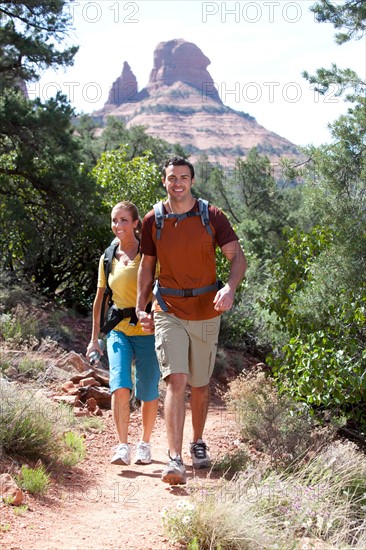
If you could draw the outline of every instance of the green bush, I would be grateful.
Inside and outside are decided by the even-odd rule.
[[[226,476],[232,476],[241,471],[245,470],[248,466],[251,461],[250,453],[244,448],[239,448],[232,453],[227,454],[220,458],[215,461],[212,468],[216,471],[222,472]]]
[[[309,460],[298,463],[295,468],[285,471],[269,470],[253,464],[229,481],[221,480],[213,484],[211,479],[191,488],[190,500],[180,501],[171,507],[163,510],[163,526],[172,542],[178,542],[188,548],[204,550],[255,550],[259,548],[265,550],[302,548],[312,539],[318,548],[337,548],[358,549],[365,548],[366,536],[364,510],[366,502],[366,458],[353,443],[336,442],[326,446]]]
[[[29,357],[25,357],[18,363],[18,369],[19,373],[24,375],[29,378],[36,378],[44,369],[44,360]]]
[[[30,315],[26,307],[19,304],[11,313],[4,313],[0,315],[0,337],[7,341],[13,346],[20,345],[22,346],[31,342],[38,336],[38,323],[36,319]]]
[[[338,230],[316,227],[309,233],[294,231],[288,232],[288,240],[281,257],[273,270],[271,287],[262,304],[275,316],[277,327],[287,336],[282,349],[266,359],[273,367],[273,373],[277,380],[280,390],[288,392],[293,399],[300,400],[311,406],[326,408],[360,423],[361,427],[366,425],[366,379],[364,375],[366,364],[366,289],[363,270],[357,277],[351,275],[356,271],[356,263],[346,256],[347,250],[337,242]]]
[[[289,465],[305,454],[308,450],[324,443],[325,431],[318,436],[313,420],[305,406],[296,403],[288,396],[279,394],[274,380],[262,372],[246,374],[241,374],[230,383],[226,398],[229,408],[233,410],[240,428],[243,438],[255,446],[259,450],[269,456],[273,464],[282,465]]]
[[[17,480],[21,488],[33,494],[40,494],[45,493],[47,489],[50,482],[50,474],[46,472],[44,465],[35,468],[31,468],[24,464],[21,468],[21,472],[19,476],[17,476]]]
[[[0,449],[2,453],[11,456],[19,456],[29,459],[41,459],[46,462],[57,462],[65,447],[63,435],[75,423],[72,411],[49,400],[40,391],[26,390],[4,381],[0,385]]]
[[[60,459],[65,466],[73,466],[80,462],[86,455],[86,449],[85,440],[78,434],[72,431],[68,431],[63,436],[63,440],[65,444],[65,450]]]

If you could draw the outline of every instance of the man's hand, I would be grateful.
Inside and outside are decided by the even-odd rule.
[[[143,331],[149,333],[153,333],[155,329],[155,326],[153,317],[153,313],[148,313],[144,311],[136,311],[137,316],[140,322],[141,327]]]
[[[234,301],[234,291],[226,283],[225,286],[217,292],[213,301],[215,310],[222,312],[230,310],[232,308]]]

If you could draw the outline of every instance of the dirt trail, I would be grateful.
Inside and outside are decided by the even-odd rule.
[[[188,498],[190,487],[201,479],[211,479],[213,483],[217,474],[201,470],[196,472],[192,469],[188,452],[190,437],[190,411],[187,407],[183,457],[187,467],[187,485],[171,488],[160,480],[161,471],[167,460],[167,448],[164,422],[161,407],[152,440],[153,452],[153,462],[149,465],[114,466],[109,463],[112,448],[116,443],[114,428],[110,412],[105,413],[106,430],[101,433],[87,434],[87,456],[84,461],[58,479],[46,496],[34,498],[27,494],[26,500],[29,508],[22,516],[15,516],[11,507],[0,507],[0,525],[9,524],[10,530],[0,532],[0,546],[9,550],[123,550],[163,550],[175,548],[163,532],[161,514],[165,507],[175,506],[178,500]],[[212,460],[233,446],[233,441],[238,437],[237,428],[233,418],[228,415],[222,405],[217,402],[210,405],[205,434],[205,439],[209,445]],[[137,443],[140,423],[139,412],[134,411],[131,418],[130,443]]]

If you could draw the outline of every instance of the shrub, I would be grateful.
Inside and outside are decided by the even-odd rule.
[[[18,482],[22,489],[26,490],[33,494],[40,494],[45,493],[50,482],[50,475],[46,471],[44,465],[35,468],[31,468],[24,464],[21,468],[21,472],[17,479]]]
[[[44,364],[43,360],[30,358],[31,357],[24,357],[20,362],[18,366],[18,371],[22,374],[29,378],[36,378],[44,369]]]
[[[273,520],[257,513],[253,504],[244,506],[242,502],[233,502],[225,496],[221,489],[218,492],[217,487],[209,487],[208,492],[208,497],[203,500],[200,499],[201,493],[197,494],[193,501],[186,501],[178,502],[176,506],[162,511],[164,529],[172,541],[180,543],[193,550],[209,550],[213,549],[228,550],[254,550],[272,548],[285,537],[274,529]]]
[[[72,431],[68,431],[63,435],[63,439],[65,443],[65,450],[61,457],[61,462],[66,466],[73,466],[85,458],[86,452],[86,448],[84,439],[78,434]]]
[[[260,450],[269,455],[272,461],[277,464],[288,465],[301,456],[312,447],[324,443],[324,437],[331,437],[324,431],[321,435],[321,442],[318,438],[318,434],[314,429],[314,422],[305,406],[294,402],[286,395],[280,396],[277,391],[274,380],[261,371],[247,375],[242,374],[230,383],[228,393],[226,397],[229,407],[233,408],[243,437],[254,444]]]
[[[41,459],[47,462],[57,461],[65,446],[65,442],[62,436],[75,423],[73,413],[67,408],[54,403],[48,399],[39,391],[21,389],[12,384],[3,381],[0,385],[0,446],[1,452],[10,455],[16,455],[31,459]]]
[[[224,456],[216,460],[213,466],[213,470],[222,472],[226,476],[232,476],[238,472],[246,469],[248,465],[251,461],[250,455],[245,448],[239,448],[232,453],[224,455]]]
[[[304,537],[325,543],[318,548],[364,548],[366,540],[364,509],[366,501],[366,458],[353,443],[336,442],[329,445],[307,462],[303,461],[290,471],[263,470],[253,464],[230,481],[222,480],[213,484],[207,481],[193,489],[191,500],[163,512],[163,524],[168,534],[173,541],[185,544],[187,548],[204,550],[208,549],[235,550],[304,548]]]
[[[38,333],[38,322],[34,317],[30,316],[27,308],[21,305],[19,305],[10,312],[12,313],[4,313],[0,315],[0,336],[5,340],[15,346],[23,346],[29,344],[35,339]]]

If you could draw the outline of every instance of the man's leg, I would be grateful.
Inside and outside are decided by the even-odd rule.
[[[168,443],[170,457],[174,458],[176,455],[182,456],[182,447],[185,416],[185,390],[187,382],[187,375],[183,374],[171,374],[166,379],[166,394],[164,408],[165,419]]]
[[[203,433],[207,416],[208,409],[209,405],[209,384],[201,387],[191,387],[191,408],[192,420],[193,440],[195,443],[199,439],[203,439]]]
[[[192,464],[194,468],[208,468],[210,464],[210,459],[207,446],[203,439],[203,433],[206,421],[209,406],[210,390],[209,384],[214,368],[220,323],[220,318],[219,317],[203,321],[193,321],[189,323],[190,346],[190,373],[189,382],[191,386],[191,400],[192,426],[193,436],[190,447],[190,452],[192,459]]]
[[[186,484],[186,470],[182,458],[182,447],[185,418],[185,390],[187,383],[189,370],[188,366],[189,340],[186,330],[187,321],[179,319],[173,315],[156,312],[155,317],[155,331],[156,351],[160,366],[162,376],[166,383],[166,393],[164,407],[165,421],[170,459],[162,474],[162,481],[171,485]]]

